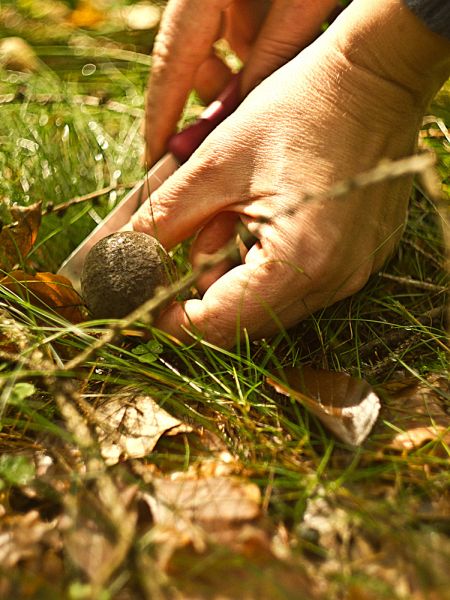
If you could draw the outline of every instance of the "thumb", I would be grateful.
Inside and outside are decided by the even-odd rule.
[[[303,48],[313,41],[320,32],[322,24],[338,4],[338,0],[321,0],[306,2],[302,0],[275,0],[249,56],[243,72],[241,89],[244,97],[265,78],[298,54]]]

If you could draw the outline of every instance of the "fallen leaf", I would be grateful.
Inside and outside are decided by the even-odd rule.
[[[183,472],[187,478],[204,478],[235,475],[244,476],[249,474],[237,456],[232,455],[228,450],[224,442],[215,433],[208,431],[203,427],[196,425],[183,425],[168,430],[160,440],[155,448],[151,463],[144,466],[138,461],[133,461],[132,468],[136,475],[144,482],[152,485],[154,472],[163,472],[166,476],[180,471],[180,459],[184,461],[183,457],[187,446],[189,447],[189,464],[183,465]]]
[[[234,542],[230,544],[214,541],[209,535],[206,546],[200,554],[192,544],[176,549],[167,564],[158,563],[168,574],[176,590],[176,597],[186,599],[230,600],[234,599],[253,600],[295,599],[300,600],[318,600],[325,597],[317,592],[317,570],[311,577],[306,574],[305,561],[300,559],[279,559],[272,551],[270,539],[262,529],[245,524],[234,533]]]
[[[171,478],[152,477],[152,492],[140,492],[140,499],[149,507],[155,526],[153,530],[153,539],[158,547],[158,563],[163,570],[168,568],[175,551],[180,548],[192,547],[195,552],[202,553],[206,551],[208,538],[212,541],[218,534],[222,539],[215,539],[219,544],[224,542],[223,536],[227,537],[226,543],[236,539],[243,525],[256,520],[261,515],[261,497],[259,489],[256,485],[236,477],[222,477],[192,478],[184,473],[172,473]]]
[[[277,374],[277,380],[269,378],[268,383],[278,392],[300,401],[328,428],[342,441],[353,446],[358,446],[364,441],[370,432],[378,416],[380,405],[379,399],[369,384],[365,380],[354,378],[342,372],[332,372],[313,368],[307,366],[298,368],[285,368],[281,374]]]
[[[0,538],[0,570],[7,570],[12,568],[21,562],[36,562],[41,559],[43,547],[50,546],[57,550],[61,547],[58,533],[56,529],[57,520],[47,521],[43,521],[38,511],[33,510],[23,515],[3,516]]]
[[[319,581],[324,577],[329,581],[342,576],[343,565],[351,566],[354,583],[361,584],[361,591],[366,588],[375,592],[383,588],[389,591],[387,597],[420,600],[430,600],[433,596],[430,588],[444,590],[448,588],[448,570],[450,545],[447,534],[436,529],[421,527],[417,519],[416,500],[410,495],[407,502],[397,496],[381,498],[378,494],[369,499],[368,495],[354,494],[348,489],[341,488],[335,493],[319,485],[313,494],[307,499],[302,522],[295,528],[303,547],[324,559],[306,563],[309,575]],[[346,585],[344,598],[366,599],[365,595],[350,595]],[[380,598],[379,593],[366,598],[372,600]],[[377,586],[367,585],[371,581],[377,581]],[[368,514],[373,521],[373,526],[369,524]],[[331,597],[325,593],[321,598]],[[446,595],[435,596],[443,599]],[[415,594],[420,589],[423,593]]]
[[[64,543],[64,549],[74,564],[85,572],[90,582],[96,585],[104,585],[117,566],[123,563],[128,553],[133,540],[137,516],[134,500],[136,492],[136,485],[131,485],[121,490],[120,498],[122,517],[118,522],[108,520],[110,516],[101,502],[101,493],[99,493],[100,504],[93,502],[88,492],[79,492],[72,507],[73,512],[71,516],[66,515],[65,521],[61,520]]]
[[[387,445],[388,448],[403,451],[411,451],[429,442],[440,438],[450,445],[450,416],[447,412],[445,398],[450,392],[450,384],[448,378],[437,375],[429,375],[426,382],[418,381],[394,394],[390,394],[386,400],[384,414],[384,421],[388,423],[393,437]],[[389,390],[389,384],[385,387]]]
[[[327,568],[334,568],[338,571],[342,562],[347,556],[354,539],[359,523],[358,517],[345,509],[334,499],[332,495],[327,495],[323,488],[319,488],[316,494],[307,500],[302,522],[298,528],[298,532],[303,542],[319,547],[326,551],[328,562]],[[366,559],[369,553],[364,552],[362,556]]]
[[[255,520],[260,514],[261,495],[259,489],[254,483],[248,482],[236,477],[213,477],[192,479],[188,478],[182,473],[174,474],[170,479],[164,478],[154,478],[152,482],[153,488],[153,494],[146,494],[146,499],[149,505],[156,523],[168,527],[179,528],[183,523],[209,525]]]
[[[96,581],[96,577],[104,564],[111,560],[116,544],[116,540],[111,536],[106,535],[104,530],[98,522],[98,516],[88,517],[83,514],[64,536],[64,543],[65,551],[76,566],[84,571],[91,581]]]
[[[13,206],[9,209],[13,223],[3,228],[0,233],[0,269],[7,271],[13,269],[16,265],[21,263],[33,246],[37,236],[41,220],[41,201],[29,206]]]
[[[122,391],[97,406],[95,415],[101,452],[107,464],[112,465],[118,463],[120,459],[140,458],[148,455],[154,448],[160,437],[166,432],[175,428],[184,428],[184,431],[190,431],[189,427],[185,426],[180,420],[172,416],[163,409],[149,396],[130,391]]]
[[[0,285],[19,296],[25,299],[35,306],[49,310],[53,310],[65,319],[73,323],[78,323],[84,320],[82,309],[83,304],[81,298],[74,289],[70,281],[63,276],[50,273],[37,273],[33,275],[17,270],[10,273],[0,281]]]

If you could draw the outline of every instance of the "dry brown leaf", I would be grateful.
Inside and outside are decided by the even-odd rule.
[[[426,443],[440,438],[450,445],[450,416],[446,410],[444,395],[450,394],[450,384],[447,378],[436,375],[430,375],[425,383],[418,381],[394,394],[390,394],[387,400],[384,418],[395,428],[392,439],[387,445],[388,448],[403,451],[410,451],[421,446]],[[386,389],[390,390],[388,383]]]
[[[159,406],[150,396],[139,394],[130,390],[120,392],[99,405],[96,409],[97,430],[102,454],[107,464],[112,465],[118,463],[120,459],[140,458],[148,455],[154,448],[160,437],[166,432],[176,427],[179,433],[181,427],[185,431],[191,430],[179,420],[172,416]]]
[[[261,495],[258,487],[253,483],[234,477],[213,477],[198,479],[188,479],[183,473],[174,474],[170,479],[158,478],[153,479],[153,494],[146,494],[145,498],[149,505],[156,523],[163,526],[178,529],[183,529],[183,524],[200,524],[204,525],[225,524],[254,520],[260,515]]]
[[[276,381],[268,378],[268,383],[274,387],[276,391],[300,401],[315,415],[341,440],[350,445],[357,446],[363,442],[370,432],[378,416],[380,405],[379,399],[371,387],[366,381],[354,378],[342,372],[332,372],[313,368],[306,366],[298,368],[285,368]]]
[[[326,597],[318,593],[317,570],[310,577],[306,573],[304,557],[279,557],[274,554],[270,537],[261,527],[245,524],[234,531],[234,539],[228,543],[224,541],[216,541],[216,534],[208,537],[206,546],[200,556],[192,543],[176,550],[165,565],[158,564],[165,569],[176,586],[176,597],[181,599],[236,600],[272,600],[277,599],[318,600]]]
[[[179,548],[190,546],[197,552],[205,552],[208,538],[212,539],[219,534],[222,539],[216,539],[216,542],[229,544],[231,540],[236,541],[243,526],[247,523],[255,521],[261,514],[261,497],[259,489],[256,485],[236,477],[226,477],[190,478],[184,473],[174,473],[171,478],[152,477],[152,493],[141,492],[140,499],[149,506],[155,526],[152,537],[158,546],[158,561],[162,569],[167,568],[175,551]]]
[[[13,269],[16,265],[21,263],[33,246],[37,236],[41,220],[41,201],[29,206],[11,206],[10,211],[13,222],[10,226],[4,227],[0,233],[0,269],[7,271]]]
[[[299,532],[302,539],[308,541],[312,539],[319,546],[327,550],[328,560],[327,568],[339,571],[343,560],[347,557],[351,546],[354,542],[355,534],[358,529],[358,518],[338,504],[332,496],[328,496],[323,488],[319,488],[316,495],[308,499]],[[367,559],[370,552],[361,552],[361,559]]]
[[[114,552],[116,541],[107,536],[100,525],[97,518],[88,518],[84,515],[71,530],[64,535],[64,548],[71,560],[76,566],[84,571],[91,581],[96,581],[96,577],[105,562],[108,562]]]
[[[57,551],[61,547],[58,533],[56,529],[57,521],[43,521],[38,511],[33,510],[23,515],[3,516],[0,538],[0,570],[7,570],[13,568],[19,563],[26,561],[34,562],[42,558],[43,547],[52,547]]]
[[[82,309],[83,304],[81,298],[74,289],[70,281],[63,276],[50,273],[38,273],[31,275],[20,270],[17,270],[10,273],[0,281],[0,285],[6,288],[21,297],[25,299],[35,306],[49,310],[53,310],[67,320],[73,323],[78,323],[84,320]]]
[[[120,523],[109,523],[108,515],[103,512],[104,506],[99,511],[89,494],[81,492],[76,496],[76,509],[73,517],[66,516],[65,521],[61,519],[61,526],[64,536],[64,549],[74,564],[79,568],[83,570],[92,584],[104,584],[109,578],[112,570],[123,562],[133,541],[133,534],[137,518],[137,514],[134,502],[136,491],[136,486],[132,485],[122,490],[120,498],[125,513]]]

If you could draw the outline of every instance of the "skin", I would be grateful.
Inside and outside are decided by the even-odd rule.
[[[310,313],[358,291],[389,256],[402,234],[412,179],[405,178],[354,191],[341,200],[322,196],[330,186],[376,165],[383,158],[399,159],[414,152],[419,125],[429,101],[449,75],[450,42],[427,29],[399,0],[355,0],[337,21],[317,40],[269,76],[248,95],[233,115],[214,131],[185,165],[157,190],[132,219],[131,228],[152,233],[167,249],[195,234],[191,257],[194,265],[232,239],[239,219],[259,238],[237,267],[225,262],[199,282],[203,299],[172,304],[161,316],[156,325],[183,341],[192,341],[192,331],[218,346],[232,346],[245,328],[251,338],[260,338],[294,324]],[[169,61],[153,82],[150,105],[167,89],[171,100],[183,96],[169,72],[175,66]],[[154,121],[150,129],[156,137],[150,147],[163,147],[166,134]],[[255,67],[255,81],[259,80],[264,69]],[[234,3],[212,2],[221,9]],[[166,110],[178,111],[176,102]],[[179,6],[195,5],[184,0]]]
[[[316,2],[308,0],[211,0],[173,0],[168,3],[154,47],[152,72],[150,76],[146,104],[146,160],[149,167],[164,154],[168,138],[174,133],[189,91],[194,87],[207,104],[215,99],[231,78],[231,70],[214,54],[213,43],[219,39],[225,39],[233,50],[245,64],[241,86],[242,98],[263,79],[292,58],[318,34],[321,24],[338,4],[337,0],[321,0]]]

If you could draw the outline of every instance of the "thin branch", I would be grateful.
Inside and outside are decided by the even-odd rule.
[[[60,212],[65,212],[67,209],[79,204],[90,201],[116,190],[133,188],[137,182],[125,184],[114,184],[89,193],[82,196],[78,196],[61,203],[55,206],[51,205],[42,211],[42,216],[46,216],[49,214],[54,214]]]
[[[372,366],[364,370],[364,374],[366,378],[378,378],[387,371],[393,368],[399,359],[400,356],[406,354],[416,343],[421,341],[422,337],[422,333],[416,333],[408,338],[409,339],[404,340],[396,346],[395,350],[390,353]]]
[[[444,269],[444,265],[442,261],[437,259],[432,253],[424,249],[419,243],[411,239],[405,238],[402,240],[402,244],[405,244],[411,247],[425,258],[431,262],[440,269]]]
[[[411,175],[424,173],[434,166],[436,161],[434,155],[429,152],[423,153],[396,160],[387,159],[382,161],[375,167],[348,179],[342,181],[330,187],[327,191],[314,194],[306,195],[305,200],[310,201],[323,200],[342,197],[356,190],[372,186],[384,182]],[[290,214],[289,210],[285,213]]]
[[[448,286],[443,286],[431,283],[413,279],[413,278],[406,276],[398,276],[391,274],[383,272],[379,272],[378,275],[379,277],[405,285],[409,285],[414,287],[428,291],[432,291],[440,293],[448,291]]]
[[[125,559],[133,542],[135,527],[134,515],[129,511],[114,480],[109,473],[100,452],[92,421],[79,411],[80,395],[76,385],[73,380],[65,380],[55,377],[49,377],[45,381],[48,390],[53,396],[69,430],[73,437],[84,461],[87,477],[95,474],[95,491],[86,488],[86,492],[96,510],[96,516],[101,518],[104,529],[113,532],[115,539],[115,545],[107,561],[100,566],[95,576],[94,584],[100,589],[108,581],[115,570]],[[65,508],[76,523],[80,508],[74,497],[69,494],[64,497]]]

